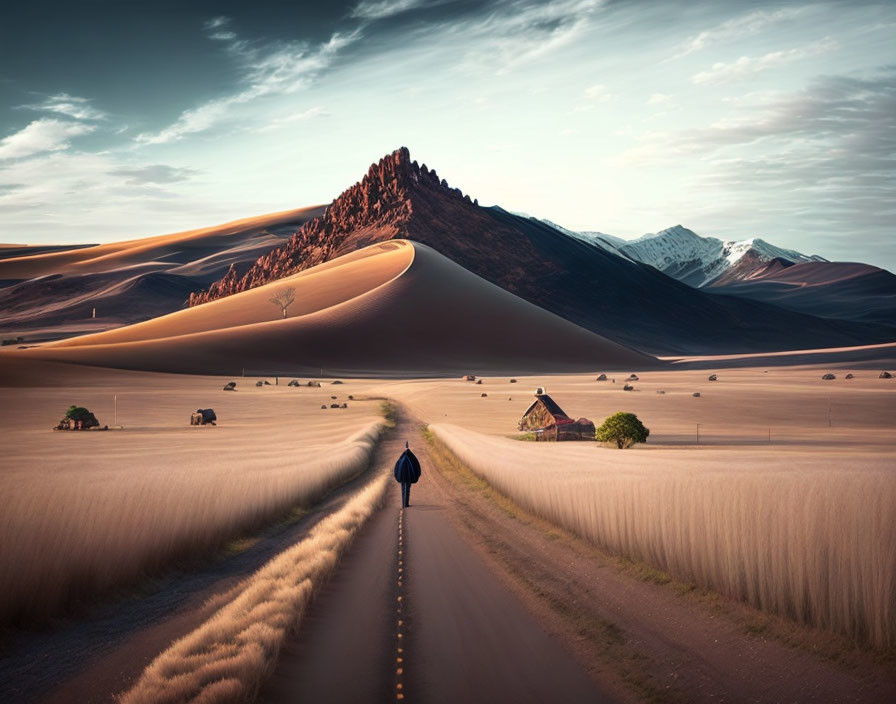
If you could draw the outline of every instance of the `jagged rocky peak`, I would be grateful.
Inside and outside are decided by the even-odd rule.
[[[318,218],[305,223],[286,243],[263,256],[242,276],[233,268],[221,279],[210,286],[208,290],[190,294],[189,305],[193,306],[255,287],[311,267],[352,250],[380,240],[407,235],[407,224],[413,214],[415,199],[437,200],[442,203],[462,201],[469,205],[479,205],[458,189],[453,188],[432,169],[413,161],[407,147],[401,147],[371,165],[364,177],[337,197]]]

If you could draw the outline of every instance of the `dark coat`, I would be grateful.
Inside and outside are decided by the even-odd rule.
[[[208,423],[218,420],[213,409],[197,409],[197,413],[203,415],[203,422]]]
[[[410,449],[406,449],[399,458],[395,466],[394,475],[397,482],[404,483],[416,483],[421,475],[421,470],[419,461]]]

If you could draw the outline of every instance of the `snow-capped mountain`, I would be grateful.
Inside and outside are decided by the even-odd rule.
[[[609,252],[628,259],[632,259],[620,248],[628,242],[619,237],[596,231],[584,231],[580,232],[571,230],[551,221],[547,219],[537,219],[541,222],[569,236],[599,247]]]
[[[680,224],[657,233],[648,234],[619,246],[619,250],[630,258],[648,264],[674,278],[695,287],[704,287],[712,284],[723,277],[728,282],[749,277],[756,269],[775,259],[779,259],[794,263],[814,261],[823,262],[828,260],[816,255],[806,255],[794,250],[780,248],[759,238],[727,242],[711,237],[702,237]]]

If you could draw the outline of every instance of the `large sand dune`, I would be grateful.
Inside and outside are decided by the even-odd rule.
[[[473,274],[424,245],[398,240],[375,245],[259,288],[136,325],[5,354],[101,366],[186,373],[296,372],[366,373],[408,376],[485,371],[561,371],[658,366],[657,360],[596,335],[519,298]],[[270,298],[285,286],[295,288],[296,300],[284,320]]]

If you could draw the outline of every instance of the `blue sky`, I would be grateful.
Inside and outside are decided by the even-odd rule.
[[[551,219],[567,227],[633,237],[680,223],[703,234],[731,240],[759,236],[776,244],[841,260],[857,260],[896,269],[896,4],[853,2],[601,2],[597,0],[425,2],[421,0],[355,0],[351,2],[114,2],[52,3],[39,1],[5,12],[0,28],[0,242],[98,242],[165,233],[267,212],[327,202],[362,176],[369,164],[401,145],[479,201]]]

